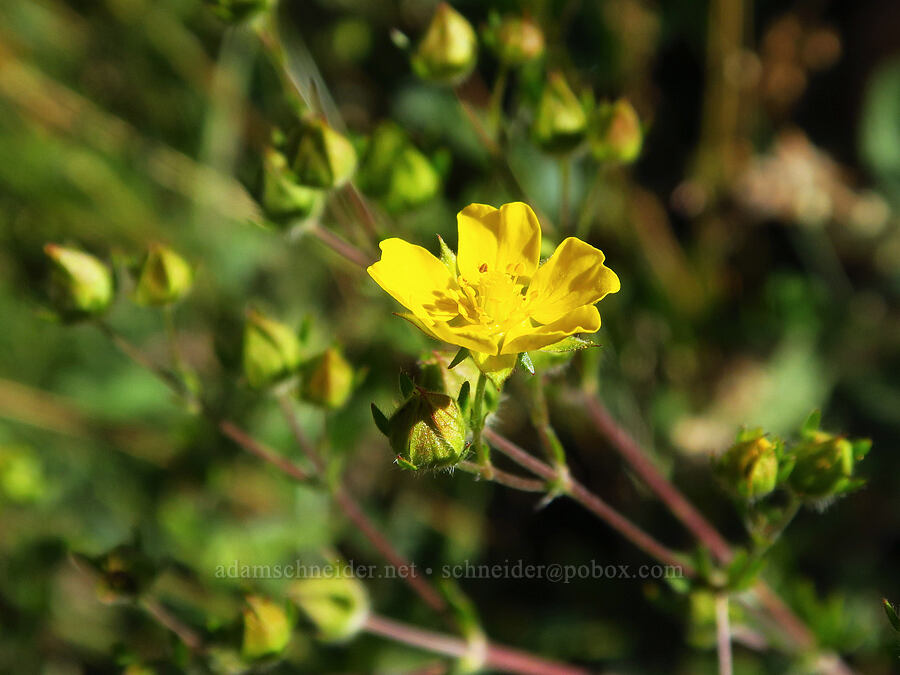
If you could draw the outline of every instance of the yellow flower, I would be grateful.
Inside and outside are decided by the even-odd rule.
[[[458,213],[458,257],[449,266],[423,248],[394,237],[381,242],[382,259],[368,268],[369,275],[411,313],[401,314],[429,336],[470,350],[481,368],[487,371],[510,367],[518,353],[546,347],[576,333],[594,333],[602,324],[595,303],[621,288],[617,275],[604,265],[604,253],[575,237],[566,238],[544,264],[539,266],[541,243],[541,227],[530,206],[516,201],[498,208],[473,203]]]

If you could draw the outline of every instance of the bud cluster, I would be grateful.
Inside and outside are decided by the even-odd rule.
[[[723,483],[735,496],[748,501],[758,500],[770,494],[777,488],[782,488],[800,501],[815,502],[842,494],[862,486],[865,482],[854,475],[856,463],[863,459],[871,447],[869,440],[850,440],[844,437],[819,430],[819,413],[813,413],[804,425],[798,440],[786,444],[779,440],[768,438],[759,430],[741,432],[736,443],[715,460],[715,469]]]

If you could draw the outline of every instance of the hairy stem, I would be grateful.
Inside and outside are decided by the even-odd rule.
[[[491,462],[489,445],[482,440],[485,417],[483,412],[485,391],[487,379],[486,375],[480,370],[471,414],[470,423],[473,433],[473,439],[472,444],[475,450],[478,464],[482,467],[482,475],[487,479],[491,479],[493,475],[493,468]]]
[[[692,577],[695,573],[695,569],[685,561],[683,557],[654,538],[580,483],[570,477],[564,493],[570,497],[622,535],[635,546],[660,562],[678,567],[685,574]],[[498,449],[515,462],[537,475],[552,481],[558,479],[558,473],[554,468],[531,455],[504,437],[488,429],[484,435]]]

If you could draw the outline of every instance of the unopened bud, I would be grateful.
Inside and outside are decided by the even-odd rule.
[[[161,306],[176,302],[188,293],[193,283],[193,270],[187,261],[168,247],[155,245],[150,248],[141,265],[133,296],[135,301],[140,305]]]
[[[798,495],[811,499],[817,499],[842,493],[861,485],[863,481],[853,478],[855,462],[863,458],[869,446],[867,441],[852,442],[845,438],[820,431],[814,431],[792,449],[795,465],[789,479],[790,486]]]
[[[243,356],[243,369],[248,382],[252,387],[261,388],[272,384],[293,374],[299,366],[301,357],[301,344],[296,334],[287,326],[271,319],[254,310],[248,310],[244,333]]]
[[[361,189],[368,194],[379,199],[388,211],[395,212],[416,206],[434,198],[440,186],[440,177],[431,163],[412,143],[400,127],[390,121],[379,125],[373,134],[362,161],[359,176]]]
[[[494,38],[494,46],[499,60],[507,65],[516,66],[529,62],[538,58],[544,53],[545,41],[543,33],[539,26],[531,19],[527,17],[508,17],[503,19],[497,29]]]
[[[573,150],[583,141],[587,128],[587,118],[583,106],[571,89],[561,73],[555,72],[550,75],[542,93],[534,125],[534,136],[537,143],[545,150],[549,152],[565,154]]]
[[[370,613],[370,603],[366,590],[359,580],[351,576],[338,576],[334,577],[317,577],[298,580],[290,588],[288,595],[316,628],[320,639],[327,642],[343,642],[353,637],[362,629]]]
[[[286,224],[305,219],[317,213],[324,204],[324,195],[321,190],[298,183],[292,171],[290,171],[286,157],[276,149],[270,148],[265,151],[262,176],[261,199],[263,208],[268,218],[277,224]]]
[[[75,320],[102,314],[111,304],[114,294],[113,278],[110,269],[96,257],[81,251],[48,243],[43,250],[53,263],[49,291],[51,302],[62,318],[69,320]]]
[[[304,120],[291,140],[294,172],[299,183],[306,186],[316,188],[336,188],[345,184],[352,176],[356,169],[357,161],[356,151],[348,139],[328,125],[324,120],[317,118],[309,118]]]
[[[416,388],[389,420],[389,440],[392,448],[403,465],[414,470],[423,469],[441,469],[455,466],[461,459],[465,450],[466,420],[457,400],[445,394],[427,391]]]
[[[423,79],[445,84],[455,85],[466,79],[475,67],[477,56],[477,40],[475,32],[468,20],[446,3],[440,2],[425,35],[412,58],[412,66],[417,75]]]
[[[269,599],[258,596],[250,596],[246,598],[247,606],[243,611],[244,630],[242,648],[242,655],[247,659],[252,660],[279,653],[283,650],[289,641],[291,633],[290,623],[283,607]]]
[[[332,347],[305,365],[304,370],[305,375],[302,391],[303,399],[318,405],[334,409],[342,407],[353,392],[355,378],[353,369],[338,349]]]
[[[740,497],[750,500],[758,499],[770,493],[775,489],[778,478],[779,458],[778,445],[760,434],[755,438],[739,441],[728,450],[718,459],[717,468],[720,477],[730,490]]]
[[[206,0],[206,4],[211,10],[215,14],[224,21],[231,23],[237,23],[246,20],[254,15],[270,8],[273,0]]]
[[[597,160],[630,163],[638,157],[642,146],[643,134],[639,118],[631,103],[624,98],[612,103],[604,103],[598,106],[590,129],[590,142],[592,154]]]

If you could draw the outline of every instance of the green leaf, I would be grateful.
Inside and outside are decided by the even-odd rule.
[[[805,436],[811,434],[819,429],[821,422],[821,410],[815,410],[810,413],[801,428],[801,434]]]
[[[855,461],[861,461],[868,453],[871,449],[872,445],[872,441],[869,439],[860,439],[852,442],[853,453]]]
[[[414,471],[418,471],[418,467],[412,463],[408,460],[397,454],[395,461],[399,468],[405,470]]]
[[[538,350],[544,352],[557,353],[577,351],[592,347],[600,346],[593,342],[576,336],[569,336],[558,342],[544,347]]]
[[[457,399],[458,403],[465,416],[468,414],[468,405],[470,396],[471,386],[469,380],[465,380],[462,384]]]
[[[387,418],[381,410],[373,403],[371,405],[371,410],[376,427],[387,437],[389,434],[389,423]]]
[[[457,258],[455,253],[449,248],[441,236],[438,235],[440,250],[440,259],[454,278],[458,276]]]
[[[750,556],[745,550],[740,550],[735,554],[734,558],[727,568],[728,584],[729,588],[737,592],[745,590],[754,584],[759,574],[766,562],[764,558]]]
[[[884,610],[894,630],[900,633],[900,616],[898,616],[897,608],[886,599],[882,600]]]
[[[470,356],[470,352],[467,348],[461,347],[456,354],[448,366],[448,369],[453,369],[463,361]]]
[[[404,398],[407,398],[411,395],[415,388],[414,384],[410,377],[404,373],[401,373],[399,379],[399,384],[401,393]]]
[[[527,352],[521,352],[518,357],[519,364],[532,375],[536,374],[535,373],[535,368],[533,363]]]

